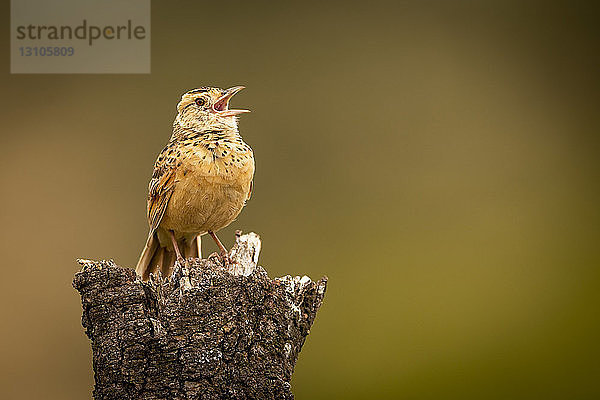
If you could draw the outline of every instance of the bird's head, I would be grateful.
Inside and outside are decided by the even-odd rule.
[[[244,88],[244,86],[236,86],[228,89],[223,89],[212,87],[203,87],[189,91],[183,95],[181,100],[177,106],[178,114],[176,120],[182,127],[199,131],[220,128],[229,128],[233,129],[237,128],[237,115],[248,112],[250,110],[240,109],[229,109],[229,101],[234,95]]]

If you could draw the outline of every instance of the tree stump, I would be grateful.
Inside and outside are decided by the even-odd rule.
[[[290,382],[296,361],[325,294],[327,278],[314,282],[308,277],[286,277],[270,279],[264,269],[257,265],[261,239],[253,233],[242,235],[238,233],[230,255],[233,263],[225,268],[217,256],[206,259],[188,259],[182,264],[177,263],[171,277],[154,276],[147,282],[142,282],[132,269],[119,267],[111,261],[78,260],[83,267],[75,276],[73,286],[81,294],[83,312],[82,323],[92,344],[95,385],[93,395],[95,400],[120,399],[293,399]]]

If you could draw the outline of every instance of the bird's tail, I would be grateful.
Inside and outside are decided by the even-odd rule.
[[[170,245],[163,247],[160,242],[157,233],[152,231],[149,235],[136,267],[136,272],[144,281],[148,280],[151,273],[156,273],[160,270],[165,277],[170,276],[173,269],[176,258],[176,254],[174,248]],[[198,235],[189,242],[184,238],[177,242],[179,250],[185,258],[192,257],[201,257],[201,239]]]

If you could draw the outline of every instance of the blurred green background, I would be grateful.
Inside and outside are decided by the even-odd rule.
[[[254,111],[241,117],[240,132],[255,151],[257,166],[253,198],[237,220],[220,235],[231,246],[235,229],[258,232],[264,241],[261,262],[272,276],[291,275],[330,276],[328,293],[297,364],[292,384],[297,399],[600,399],[600,316],[599,107],[600,28],[594,3],[431,1],[399,2],[154,2],[152,6],[152,73],[148,75],[9,75],[9,2],[2,5],[6,30],[2,36],[1,69],[0,250],[2,254],[0,394],[1,399],[90,399],[93,382],[90,345],[80,324],[80,299],[71,286],[77,258],[112,258],[121,265],[134,266],[146,235],[145,198],[154,159],[169,137],[176,104],[182,92],[201,85],[248,86],[232,103]],[[216,248],[205,239],[205,255]]]

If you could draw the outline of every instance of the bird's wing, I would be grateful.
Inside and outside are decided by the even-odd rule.
[[[176,161],[174,157],[169,156],[169,151],[172,150],[172,145],[170,142],[161,153],[156,161],[152,177],[149,183],[148,206],[147,208],[151,234],[158,228],[166,209],[172,194],[175,183],[176,169]]]

